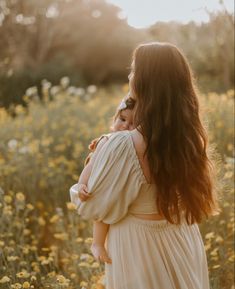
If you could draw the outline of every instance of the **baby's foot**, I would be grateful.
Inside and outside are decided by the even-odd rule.
[[[104,246],[102,245],[97,244],[93,243],[92,244],[90,248],[92,253],[96,260],[106,262],[106,263],[110,263],[112,262],[108,255],[108,254]]]

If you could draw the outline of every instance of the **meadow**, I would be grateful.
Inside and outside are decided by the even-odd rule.
[[[36,87],[30,87],[26,92],[23,98],[26,105],[13,105],[8,109],[0,108],[0,228],[0,288],[51,288],[105,289],[104,265],[96,262],[90,252],[89,248],[92,241],[92,223],[82,220],[77,214],[73,204],[69,202],[69,187],[76,182],[83,167],[84,161],[88,151],[87,147],[91,140],[105,132],[109,131],[112,116],[118,103],[128,90],[128,86],[112,86],[105,88],[91,85],[85,88],[69,86],[69,78],[64,77],[58,85],[53,86],[47,80],[43,80],[40,97]],[[233,123],[233,111],[234,91],[230,90],[222,94],[218,94],[214,92],[200,95],[200,100],[203,120],[208,129],[210,142],[216,149],[220,158],[218,170],[218,190],[220,197],[221,213],[200,224],[200,229],[203,237],[208,259],[211,289],[234,289],[233,279],[234,252],[233,248],[234,234],[234,199],[233,170],[234,166]]]

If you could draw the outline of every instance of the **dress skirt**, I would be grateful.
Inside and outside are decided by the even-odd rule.
[[[209,289],[209,284],[206,254],[200,232],[197,224],[189,225],[184,221],[179,225],[175,225],[171,224],[165,220],[146,220],[138,218],[128,213],[127,216],[117,223],[111,224],[106,241],[106,245],[107,251],[112,260],[112,264],[105,263],[105,275],[106,289]]]

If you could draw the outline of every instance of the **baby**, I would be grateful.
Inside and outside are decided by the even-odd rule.
[[[97,153],[108,139],[111,134],[117,131],[130,130],[134,129],[133,124],[133,110],[135,102],[128,93],[126,98],[120,104],[113,118],[113,123],[111,127],[111,133],[104,135],[97,139],[93,140],[89,146],[91,152],[86,159],[85,164],[85,168],[81,174],[79,180],[78,184],[71,187],[70,192],[71,201],[78,206],[82,202],[87,200],[92,197],[92,192],[88,194],[87,187],[87,183],[91,172],[92,164],[93,159],[92,156],[95,151]],[[105,248],[105,242],[107,234],[109,229],[109,225],[102,222],[94,221],[93,228],[93,242],[91,246],[91,251],[94,256],[98,261],[102,261],[107,263],[111,263],[111,259],[109,257]]]

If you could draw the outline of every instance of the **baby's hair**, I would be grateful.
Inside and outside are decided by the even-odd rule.
[[[135,100],[131,97],[126,98],[128,99],[121,101],[123,102],[120,102],[124,104],[123,108],[119,106],[116,111],[114,116],[113,117],[113,121],[115,121],[119,116],[122,111],[129,109],[129,110],[133,110],[135,105]]]
[[[113,125],[114,123],[120,115],[121,112],[127,110],[127,109],[132,110],[133,110],[135,105],[135,101],[131,96],[130,98],[130,93],[127,94],[128,98],[124,100],[122,100],[121,104],[120,104],[116,110],[116,111],[113,117],[112,118],[112,124],[110,128],[111,130],[113,129]]]

